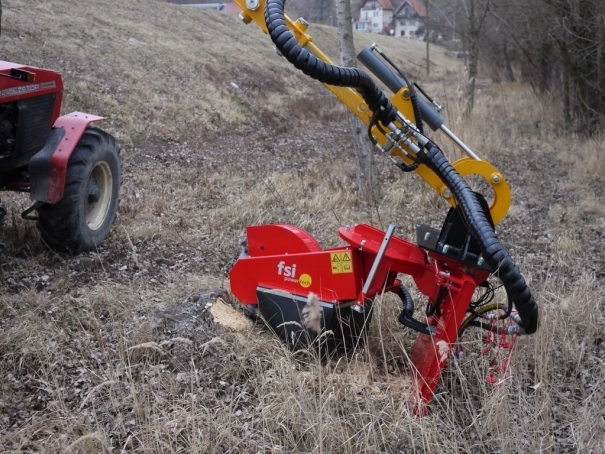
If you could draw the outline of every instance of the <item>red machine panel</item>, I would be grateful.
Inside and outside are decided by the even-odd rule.
[[[339,250],[325,251],[297,254],[278,255],[240,258],[235,264],[230,273],[231,292],[244,304],[255,305],[257,301],[256,291],[258,286],[285,291],[293,294],[306,297],[311,292],[317,295],[321,301],[339,303],[354,300],[361,289],[362,279],[359,252],[344,248]]]
[[[297,227],[283,224],[271,225],[251,226],[247,227],[247,244],[248,254],[252,257],[256,257],[280,254],[286,254],[310,252],[317,252],[322,250],[320,246],[312,236],[305,231]]]
[[[73,112],[57,119],[54,125],[55,128],[64,128],[65,134],[51,158],[50,167],[50,176],[48,185],[46,203],[57,203],[63,196],[66,178],[68,161],[88,125],[93,122],[99,121],[105,118],[80,112]]]
[[[2,104],[36,96],[56,93],[56,97],[51,124],[59,117],[62,100],[63,88],[62,78],[60,73],[50,70],[27,66],[4,61],[0,61],[0,103]],[[20,72],[20,77],[11,76],[12,71],[14,75],[14,70]]]

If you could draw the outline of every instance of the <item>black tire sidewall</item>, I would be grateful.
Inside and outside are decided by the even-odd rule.
[[[108,147],[104,147],[96,151],[86,166],[86,177],[78,187],[78,195],[77,199],[79,228],[78,229],[82,237],[81,242],[87,245],[86,249],[91,249],[99,245],[105,238],[108,234],[113,222],[116,213],[119,195],[120,183],[120,173],[118,163],[118,159],[114,152]],[[99,228],[95,230],[91,230],[86,223],[86,197],[87,185],[93,170],[100,162],[105,162],[109,167],[112,177],[111,200],[103,222]],[[76,151],[81,152],[81,150]]]
[[[109,232],[115,218],[119,201],[119,192],[121,184],[121,161],[119,157],[119,150],[112,136],[95,128],[87,128],[77,145],[68,162],[65,188],[63,197],[57,204],[51,205],[47,204],[38,209],[39,218],[37,225],[44,241],[50,246],[57,249],[78,252],[93,250],[105,239]],[[100,162],[105,162],[109,168],[112,176],[111,188],[111,199],[103,222],[97,229],[91,230],[86,222],[86,208],[87,186],[93,170]]]

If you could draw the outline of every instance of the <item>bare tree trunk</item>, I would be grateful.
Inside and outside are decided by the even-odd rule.
[[[540,76],[541,76],[539,81],[540,93],[547,93],[552,87],[549,86],[549,73],[551,69],[552,62],[551,61],[551,52],[552,50],[550,44],[547,39],[544,39],[541,46],[540,51]]]
[[[350,125],[353,141],[353,147],[356,159],[356,177],[359,196],[362,200],[375,202],[380,200],[380,188],[378,183],[373,154],[372,146],[366,134],[366,128],[362,121],[355,115],[351,112],[350,117]],[[350,0],[336,0],[336,6],[337,24],[341,58],[342,66],[357,67],[355,56]]]
[[[425,0],[425,6],[426,12],[425,21],[424,26],[425,24],[425,31],[426,53],[426,75],[429,76],[430,74],[430,66],[429,43],[430,39],[429,28],[428,16],[429,12],[429,0]]]
[[[472,112],[474,103],[476,79],[478,74],[479,46],[479,42],[481,31],[490,7],[490,0],[486,0],[481,8],[481,16],[477,15],[477,0],[469,0],[469,5],[467,9],[467,13],[469,22],[469,27],[467,35],[469,50],[468,76],[467,91],[467,104],[465,110],[465,115],[470,116]]]
[[[572,122],[570,87],[570,66],[567,59],[565,54],[562,59],[563,64],[562,67],[562,82],[563,94],[562,105],[564,125],[567,131],[571,130]],[[563,49],[561,51],[563,54]]]
[[[598,18],[597,27],[597,37],[596,41],[597,45],[597,55],[596,59],[597,71],[596,84],[597,88],[600,93],[600,100],[601,106],[605,111],[605,13]]]
[[[469,21],[468,43],[469,49],[468,74],[467,89],[467,101],[465,109],[465,116],[470,116],[474,106],[475,86],[478,69],[478,55],[479,53],[478,32],[475,13],[475,0],[470,0],[469,3],[468,15]]]
[[[319,22],[323,24],[324,22],[324,14],[325,0],[321,0],[320,2],[319,9]]]
[[[508,47],[508,42],[504,39],[502,46],[503,60],[503,65],[504,75],[507,81],[511,82],[515,82],[515,78],[511,63]]]

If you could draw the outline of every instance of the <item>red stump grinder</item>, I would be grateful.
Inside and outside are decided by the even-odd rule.
[[[510,205],[510,189],[503,175],[489,162],[481,159],[446,127],[440,112],[441,106],[415,84],[410,84],[403,72],[375,45],[363,50],[357,58],[394,94],[389,99],[367,73],[359,69],[334,66],[313,43],[304,20],[291,21],[284,13],[285,0],[234,0],[242,9],[241,19],[247,23],[254,21],[269,35],[280,54],[305,74],[322,83],[368,126],[368,134],[378,151],[404,172],[415,171],[452,206],[440,231],[419,224],[415,244],[394,236],[394,226],[384,232],[367,225],[339,228],[339,235],[346,245],[324,251],[307,232],[290,225],[248,226],[246,248],[230,271],[231,292],[251,311],[259,315],[283,339],[295,345],[308,345],[316,341],[331,350],[350,350],[363,341],[377,298],[385,292],[393,292],[401,299],[402,310],[398,318],[402,325],[419,333],[409,361],[414,385],[412,401],[416,415],[424,414],[458,338],[468,326],[475,326],[503,336],[535,333],[538,326],[537,304],[519,270],[495,234],[495,225],[504,218]],[[438,146],[423,133],[426,125],[443,133],[467,156],[451,164]],[[401,275],[411,276],[418,290],[426,299],[426,311],[423,321],[415,318],[413,299],[400,280]],[[471,174],[480,175],[491,187],[495,197],[489,206],[483,196],[472,191],[463,176]],[[312,328],[305,326],[305,311],[311,298],[314,294],[321,306],[321,324]],[[507,303],[492,303],[493,289],[489,276],[500,279],[507,295]],[[510,324],[499,324],[505,318]]]

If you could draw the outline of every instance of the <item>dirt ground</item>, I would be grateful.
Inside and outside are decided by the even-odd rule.
[[[158,399],[170,399],[170,394],[181,395],[191,386],[193,366],[196,380],[205,382],[196,398],[203,401],[209,392],[213,400],[244,392],[249,394],[249,403],[240,403],[232,413],[253,420],[256,404],[245,362],[250,360],[250,346],[262,341],[276,347],[259,326],[236,333],[215,323],[209,308],[220,295],[229,304],[227,273],[238,253],[247,216],[243,212],[231,219],[224,207],[263,184],[270,202],[262,221],[294,222],[307,216],[289,205],[289,194],[279,194],[270,181],[260,183],[257,176],[282,171],[308,175],[288,184],[307,184],[328,168],[336,168],[345,158],[345,133],[336,128],[293,135],[291,131],[273,134],[267,147],[268,131],[255,132],[250,136],[215,137],[185,144],[169,143],[136,149],[125,161],[125,179],[119,218],[110,238],[95,252],[74,257],[51,252],[41,245],[32,226],[17,219],[14,208],[28,202],[16,196],[7,220],[8,251],[0,259],[2,282],[0,368],[5,375],[0,393],[0,408],[4,450],[45,451],[72,444],[97,446],[143,449],[143,444],[135,443],[145,408],[126,401],[136,398],[125,389],[113,389],[128,384],[143,394],[150,392]],[[586,193],[569,183],[569,169],[554,159],[548,150],[534,147],[531,140],[512,155],[493,155],[492,162],[504,171],[517,198],[509,216],[498,227],[502,237],[538,292],[540,305],[560,304],[548,294],[549,285],[556,283],[557,292],[568,291],[591,275],[593,292],[602,292],[602,280],[605,275],[605,242],[602,212],[581,209]],[[405,388],[406,363],[392,353],[387,371],[373,361],[362,360],[362,382],[371,387],[395,380]],[[441,214],[426,206],[401,216],[395,206],[382,216],[400,217],[401,235],[412,237],[412,219],[425,216],[423,221],[438,222]],[[320,214],[331,219],[311,222],[311,232],[326,246],[337,243],[334,214]],[[595,314],[588,348],[598,363],[605,358],[602,315]],[[423,186],[416,178],[397,174],[381,165],[385,178],[401,182],[410,193]],[[563,452],[576,446],[571,435],[562,434],[556,444]],[[341,185],[350,184],[352,168],[349,163],[340,167]],[[205,196],[180,198],[200,180]],[[373,218],[371,207],[357,206],[359,219]],[[456,399],[456,385],[448,385],[447,376],[440,392],[453,392],[449,398]],[[602,187],[595,186],[594,200],[603,200]],[[78,422],[73,431],[64,432],[67,421]],[[560,406],[561,415],[553,409],[553,416],[564,419],[565,406]],[[528,352],[527,346],[518,353],[520,362]],[[170,189],[169,201],[162,197],[167,184]],[[259,447],[262,443],[251,439],[246,442]],[[79,439],[92,433],[92,440]]]

